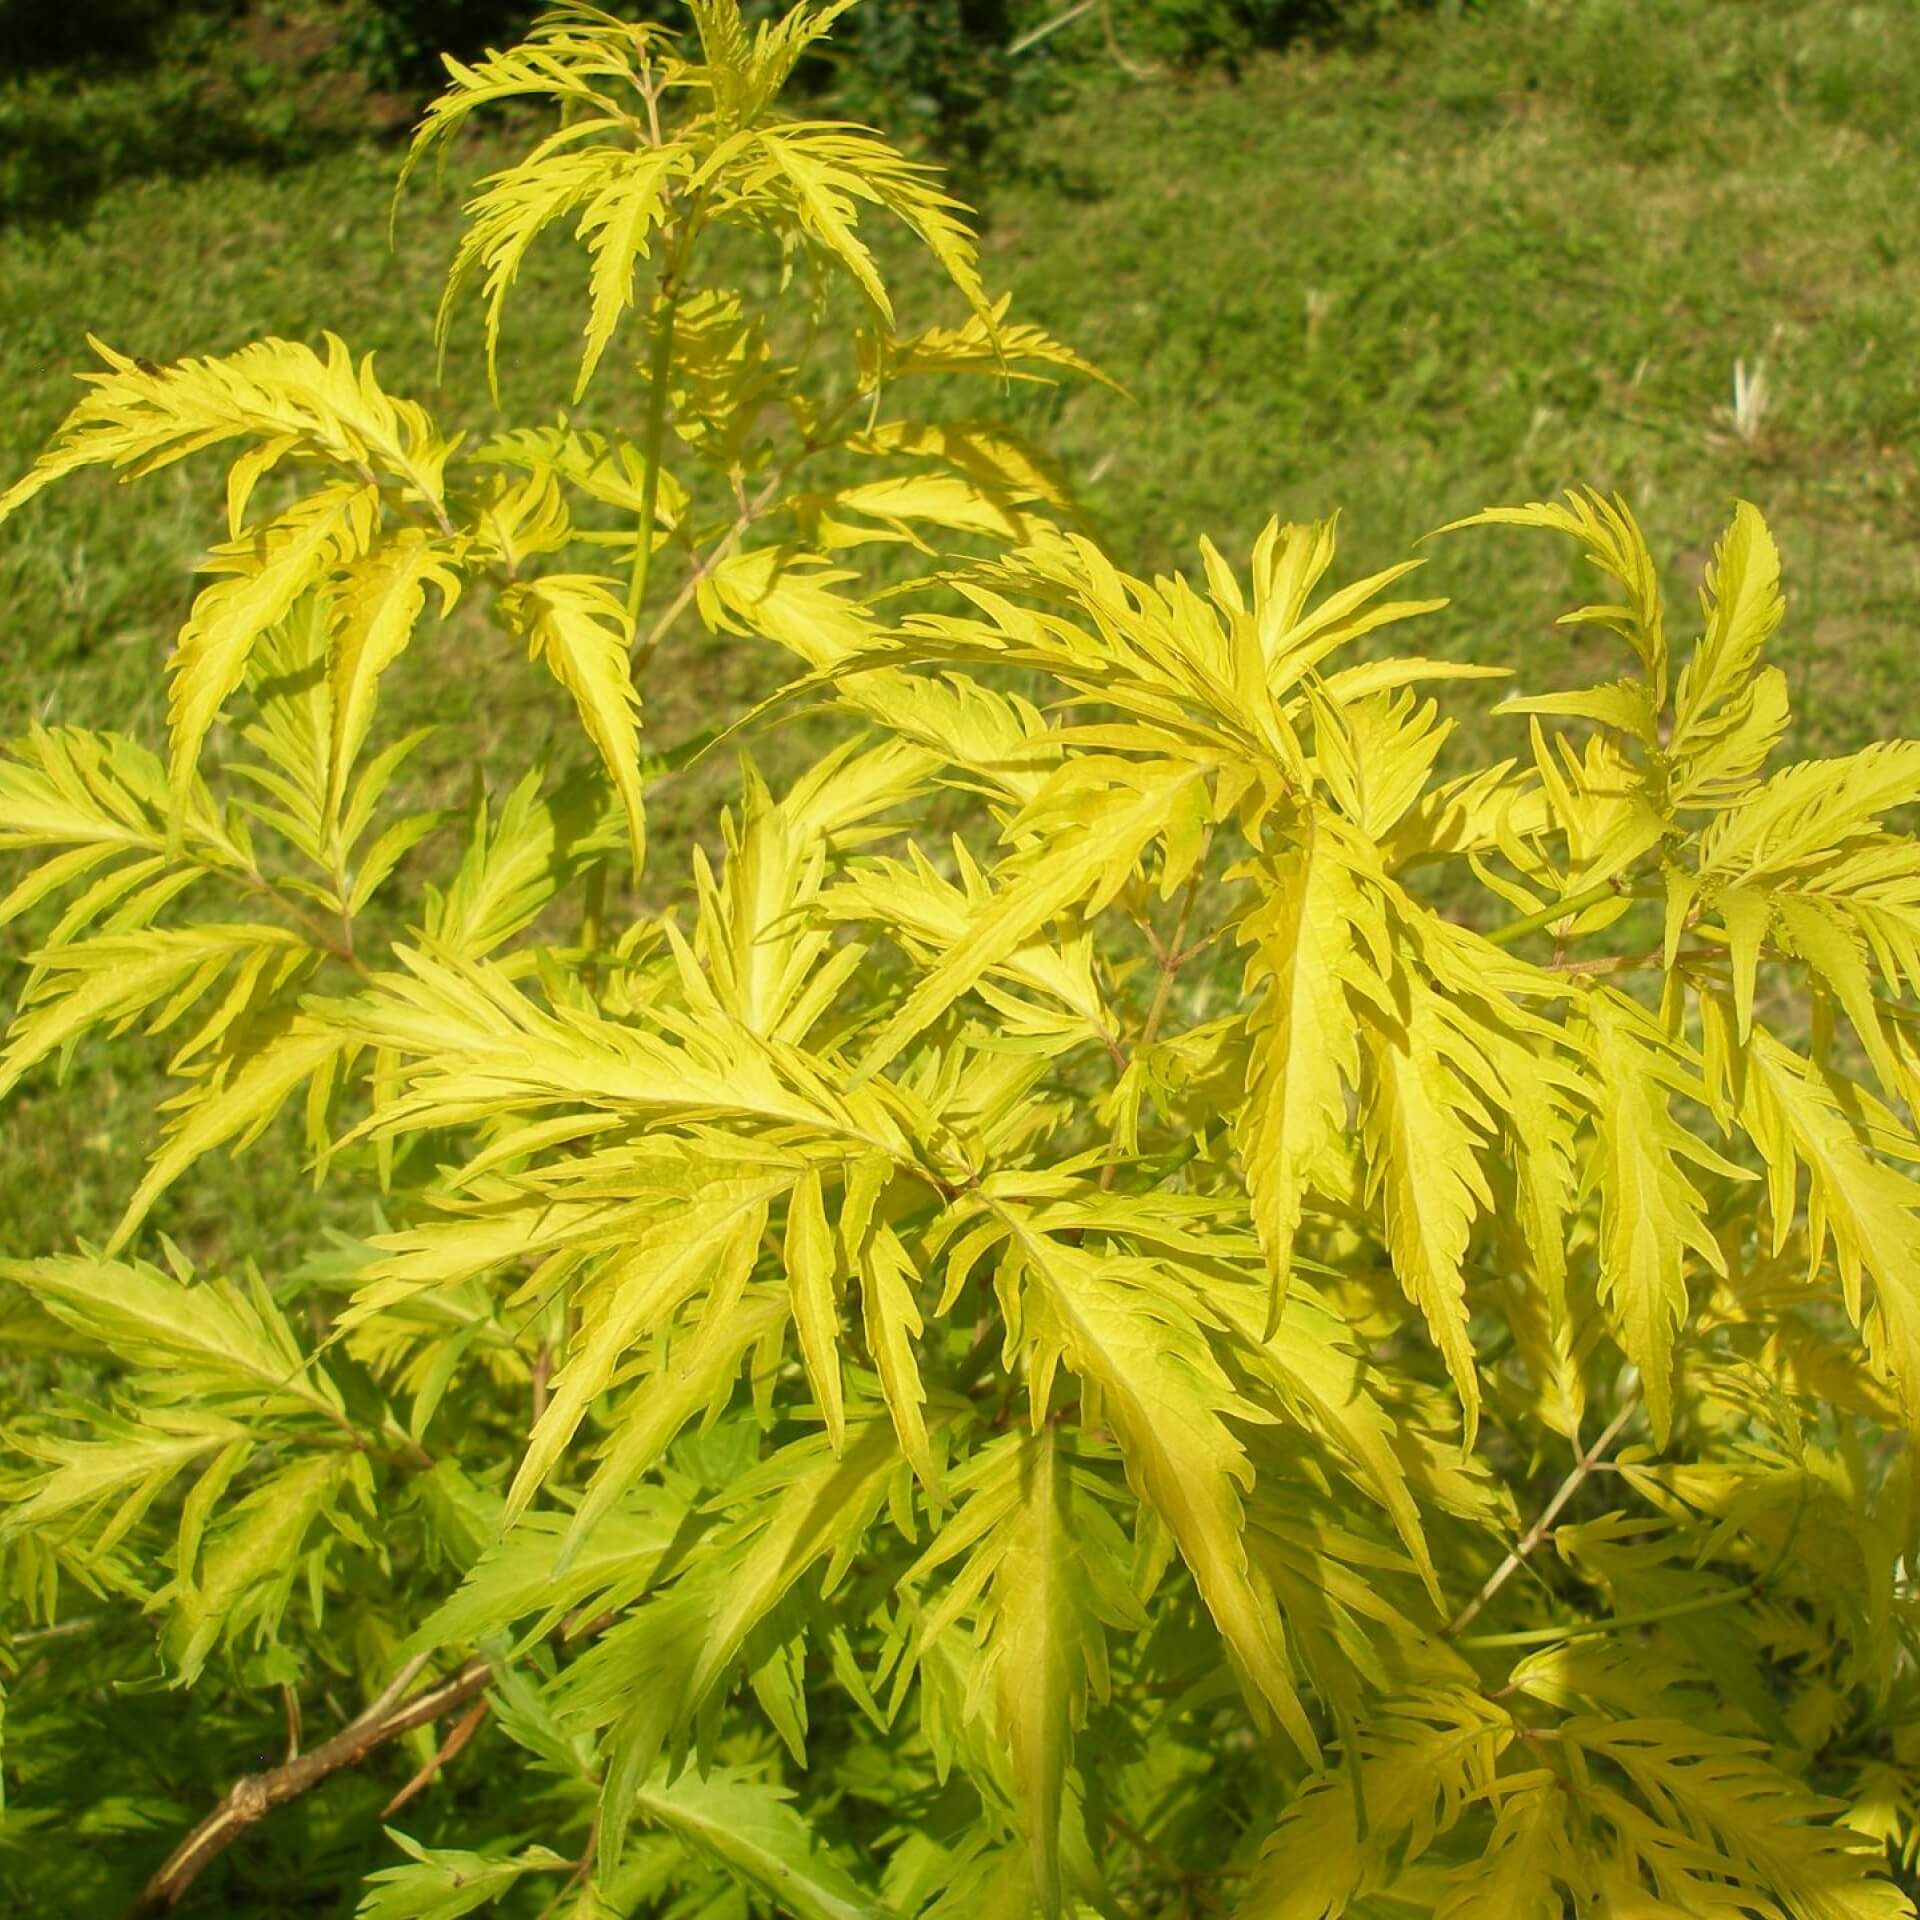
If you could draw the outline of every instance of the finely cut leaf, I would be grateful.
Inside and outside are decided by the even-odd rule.
[[[789,1792],[728,1767],[701,1776],[689,1771],[669,1782],[664,1771],[639,1784],[634,1807],[641,1818],[719,1862],[738,1880],[797,1920],[889,1920],[889,1911],[876,1896],[861,1887],[790,1804]]]
[[[443,619],[459,597],[461,546],[414,528],[402,528],[346,568],[329,592],[332,621],[329,673],[333,699],[332,774],[329,808],[336,816],[345,799],[346,782],[371,725],[378,680],[408,644],[423,609],[429,584],[439,590]]]
[[[508,589],[500,598],[503,614],[574,699],[582,722],[626,811],[631,855],[636,873],[644,867],[645,827],[639,740],[640,699],[628,666],[634,626],[612,582],[594,576],[552,575]]]
[[[215,549],[204,569],[227,576],[199,594],[169,662],[170,781],[174,819],[183,820],[201,747],[223,704],[244,679],[252,650],[263,634],[288,614],[297,599],[337,566],[354,559],[371,545],[380,505],[375,487],[344,482],[321,491],[242,538]]]
[[[1601,1195],[1601,1289],[1628,1355],[1639,1368],[1657,1444],[1665,1445],[1672,1426],[1673,1343],[1688,1311],[1687,1256],[1690,1252],[1715,1273],[1725,1273],[1725,1257],[1708,1224],[1705,1203],[1682,1162],[1738,1180],[1746,1176],[1675,1122],[1668,1101],[1676,1093],[1706,1101],[1683,1056],[1638,1006],[1609,988],[1596,988],[1584,1002],[1593,1037],[1592,1059],[1602,1087],[1596,1110]]]
[[[1356,1018],[1346,998],[1345,983],[1364,962],[1358,950],[1360,929],[1368,926],[1375,946],[1385,937],[1378,909],[1367,902],[1334,823],[1319,827],[1310,812],[1300,844],[1261,873],[1267,897],[1239,923],[1236,938],[1257,948],[1247,964],[1244,992],[1266,979],[1266,994],[1253,1023],[1252,1070],[1246,1105],[1236,1123],[1270,1285],[1269,1334],[1277,1323],[1288,1285],[1293,1242],[1302,1219],[1312,1168],[1346,1123],[1346,1091],[1361,1082]]]

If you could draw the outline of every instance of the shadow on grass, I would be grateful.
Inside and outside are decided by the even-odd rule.
[[[81,224],[100,200],[125,183],[152,178],[185,179],[233,166],[273,168],[302,164],[367,135],[373,128],[265,127],[246,114],[209,106],[193,89],[161,102],[148,95],[137,114],[105,126],[63,110],[61,103],[18,99],[0,100],[0,225]]]
[[[227,167],[271,169],[305,164],[369,136],[390,134],[411,117],[402,101],[374,92],[328,57],[335,34],[324,18],[296,24],[259,11],[246,16],[234,0],[0,0],[0,43],[9,53],[0,84],[0,225],[78,225],[115,189],[139,179],[190,179]]]

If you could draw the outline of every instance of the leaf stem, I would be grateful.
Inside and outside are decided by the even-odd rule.
[[[1490,1648],[1535,1646],[1642,1626],[1711,1610],[1753,1597],[1761,1590],[1757,1580],[1723,1592],[1636,1613],[1613,1616],[1603,1620],[1578,1622],[1513,1632],[1465,1636],[1454,1643],[1463,1647]]]
[[[658,495],[659,469],[665,430],[668,378],[671,368],[682,261],[677,258],[663,278],[661,293],[663,308],[649,364],[648,408],[643,450],[645,473],[638,519],[638,535],[627,600],[628,617],[636,623],[645,598],[653,548]]]
[[[1444,1628],[1442,1637],[1453,1641],[1470,1624],[1541,1542],[1561,1512],[1623,1432],[1639,1405],[1639,1389],[1630,1392],[1615,1416],[1573,1468],[1544,1509],[1471,1600]]]
[[[859,396],[851,397],[807,435],[798,451],[779,465],[756,494],[740,503],[735,519],[687,575],[671,601],[650,628],[643,642],[636,637],[632,647],[636,665],[644,665],[691,601],[701,585],[730,556],[749,527],[762,516],[799,466],[832,443],[832,438]]]
[[[1129,1066],[1152,1046],[1167,1011],[1175,977],[1197,949],[1183,951],[1183,944],[1205,867],[1212,834],[1210,830],[1187,880],[1173,932],[1163,948],[1156,943],[1159,978],[1144,1024],[1127,1062]],[[1120,1163],[1110,1157],[1102,1170],[1098,1188],[1103,1192],[1110,1191]]]
[[[1664,949],[1656,948],[1642,954],[1609,956],[1594,958],[1559,959],[1545,966],[1544,971],[1563,974],[1602,976],[1642,970],[1664,965]],[[1682,949],[1675,955],[1675,967],[1706,960],[1722,960],[1727,957],[1724,949],[1709,945]]]
[[[651,628],[643,642],[636,640],[634,652],[636,663],[643,664],[653,653],[694,596],[700,585],[731,553],[748,527],[758,518],[783,483],[790,469],[781,469],[739,513],[723,535],[686,577],[674,597]]]
[[[1508,923],[1485,936],[1489,943],[1498,946],[1509,945],[1532,933],[1543,930],[1562,920],[1624,893],[1627,889],[1624,882],[1616,877],[1598,883],[1528,915]]]

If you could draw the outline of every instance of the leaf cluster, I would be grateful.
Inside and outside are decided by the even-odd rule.
[[[1575,540],[1608,585],[1572,615],[1622,642],[1622,675],[1580,692],[1507,698],[1523,750],[1443,778],[1452,684],[1502,674],[1413,650],[1404,635],[1445,603],[1395,594],[1418,560],[1342,583],[1333,522],[1267,526],[1241,566],[1203,542],[1195,574],[1138,579],[1081,525],[1052,466],[1001,430],[896,412],[903,383],[1092,371],[985,290],[964,208],[869,129],[784,118],[779,91],[844,3],[749,27],[733,0],[693,0],[691,36],[566,0],[517,47],[449,68],[408,164],[502,100],[552,103],[561,127],[471,198],[441,317],[480,279],[490,350],[519,264],[542,229],[568,219],[593,263],[579,383],[622,381],[631,436],[560,421],[469,442],[328,338],[154,368],[114,353],[0,516],[88,464],[140,474],[217,445],[230,454],[226,529],[170,656],[166,754],[114,731],[35,728],[0,758],[0,852],[24,857],[0,917],[33,929],[0,1091],[133,1028],[172,1036],[164,1128],[108,1242],[0,1261],[9,1345],[71,1355],[95,1389],[14,1408],[5,1429],[5,1664],[15,1699],[0,1865],[36,1896],[61,1882],[52,1816],[178,1837],[178,1800],[83,1778],[103,1678],[135,1668],[291,1748],[194,1827],[143,1895],[167,1907],[252,1823],[326,1775],[410,1742],[362,1916],[775,1910],[817,1920],[1233,1909],[1251,1919],[1610,1915],[1893,1920],[1920,1841],[1912,1445],[1920,1398],[1920,845],[1920,742],[1784,766],[1780,561],[1760,513],[1739,502],[1700,585],[1698,635],[1675,646],[1654,559],[1626,503],[1592,493],[1472,517]],[[411,792],[377,697],[460,608],[516,638],[579,718],[578,764],[478,779],[464,808]],[[296,1123],[342,1228],[283,1271],[182,1251],[157,1228],[200,1160]],[[718,743],[807,699],[857,726],[778,794],[743,752],[740,799],[674,907],[637,907],[650,790]],[[654,750],[641,695],[687,617],[794,655],[795,677],[728,728]],[[825,400],[738,289],[699,278],[712,227],[766,234],[816,287],[807,331],[849,349]],[[958,324],[903,331],[860,219],[902,221],[959,294]],[[893,545],[931,563],[903,590],[842,562]],[[926,817],[957,798],[969,829],[938,842]]]

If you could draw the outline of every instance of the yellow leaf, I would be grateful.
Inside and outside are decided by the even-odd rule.
[[[337,816],[350,772],[371,724],[379,677],[406,647],[422,610],[429,584],[440,590],[442,619],[450,612],[460,593],[459,546],[416,528],[403,528],[345,568],[330,590],[332,626],[329,671],[333,697],[332,782],[328,810]]]
[[[578,404],[631,299],[635,262],[649,256],[648,232],[662,220],[671,179],[687,170],[691,160],[684,150],[672,146],[648,148],[619,157],[586,205],[576,235],[587,242],[593,260],[591,313],[586,332],[586,348],[572,399]]]
[[[47,977],[11,1025],[9,1045],[0,1057],[0,1095],[10,1090],[25,1071],[93,1027],[108,1022],[125,1023],[151,1012],[148,1031],[164,1030],[236,964],[250,985],[272,972],[277,983],[314,957],[301,938],[276,926],[202,924],[186,930],[149,930],[124,936],[108,934],[33,955]],[[231,1001],[223,1010],[227,1023],[241,1011],[244,1001]],[[217,1032],[202,1031],[201,1043],[217,1037]]]
[[[1776,1252],[1783,1246],[1797,1214],[1798,1167],[1805,1164],[1811,1180],[1807,1206],[1809,1267],[1817,1270],[1830,1234],[1850,1316],[1866,1327],[1870,1348],[1896,1383],[1911,1420],[1920,1414],[1920,1185],[1871,1155],[1862,1139],[1863,1129],[1854,1118],[1867,1097],[1790,1052],[1762,1028],[1752,1031],[1740,1118],[1768,1162]],[[1862,1273],[1873,1280],[1871,1313],[1862,1297]]]
[[[1346,985],[1367,963],[1358,950],[1361,931],[1376,948],[1385,940],[1379,905],[1368,902],[1348,861],[1341,828],[1308,811],[1299,847],[1254,870],[1266,882],[1266,898],[1241,921],[1235,938],[1256,947],[1247,964],[1243,994],[1267,980],[1266,991],[1250,1023],[1253,1051],[1246,1104],[1235,1122],[1270,1284],[1269,1335],[1277,1323],[1289,1280],[1292,1245],[1302,1219],[1311,1171],[1329,1139],[1345,1127],[1346,1089],[1360,1085],[1357,1019],[1346,998]]]
[[[1796,867],[1842,848],[1847,839],[1874,824],[1883,812],[1920,800],[1920,741],[1890,739],[1845,757],[1800,763],[1783,769],[1714,819],[1702,834],[1699,855],[1702,880],[1742,881],[1787,873]]]
[[[1338,1771],[1319,1772],[1298,1791],[1264,1846],[1237,1911],[1247,1920],[1326,1920],[1348,1913],[1362,1895],[1392,1889],[1439,1835],[1457,1826],[1471,1800],[1491,1784],[1499,1757],[1514,1737],[1510,1717],[1500,1705],[1460,1688],[1433,1688],[1391,1699],[1368,1715]]]
[[[1685,1055],[1635,1002],[1597,985],[1584,1000],[1599,1086],[1595,1106],[1601,1202],[1600,1291],[1628,1356],[1639,1370],[1657,1445],[1665,1446],[1672,1426],[1673,1340],[1688,1311],[1687,1256],[1690,1252],[1716,1273],[1725,1273],[1724,1255],[1707,1222],[1705,1202],[1685,1171],[1683,1161],[1736,1180],[1749,1177],[1685,1130],[1672,1116],[1668,1100],[1675,1093],[1706,1104],[1706,1095]]]
[[[243,681],[253,647],[263,633],[285,617],[299,597],[335,567],[360,555],[371,543],[378,520],[379,497],[373,486],[341,483],[322,490],[241,539],[215,549],[203,569],[227,576],[198,595],[169,662],[170,787],[176,832],[184,818],[200,749],[224,702]]]
[[[1588,559],[1624,587],[1626,604],[1589,606],[1562,617],[1560,624],[1598,624],[1621,635],[1635,650],[1651,684],[1652,704],[1656,711],[1667,703],[1669,660],[1656,564],[1630,511],[1618,496],[1610,503],[1592,488],[1568,492],[1569,507],[1537,502],[1521,508],[1490,508],[1437,529],[1442,533],[1479,525],[1509,525],[1561,531],[1586,545]]]
[[[295,1575],[306,1536],[323,1511],[338,1499],[358,1457],[350,1454],[323,1455],[295,1463],[255,1489],[235,1509],[223,1533],[209,1551],[198,1579],[175,1582],[173,1617],[169,1629],[179,1685],[191,1685],[218,1641],[230,1641],[251,1621],[270,1631],[276,1625]]]
[[[861,332],[859,340],[860,391],[871,392],[892,379],[930,373],[990,373],[996,377],[1052,384],[1051,375],[1030,370],[1032,366],[1055,367],[1091,378],[1120,394],[1126,390],[1093,364],[1034,324],[1007,320],[1012,295],[1003,294],[984,314],[976,313],[958,328],[931,328],[902,340],[883,332]]]
[[[1784,603],[1779,590],[1779,554],[1759,512],[1746,501],[1738,501],[1733,521],[1719,542],[1701,594],[1708,616],[1707,629],[1675,687],[1673,728],[1666,748],[1675,760],[1685,762],[1710,743],[1726,720],[1714,720],[1714,711],[1735,698],[1749,682],[1764,645],[1783,617]]]
[[[589,1408],[638,1340],[666,1326],[683,1305],[707,1287],[725,1285],[730,1274],[743,1280],[742,1259],[749,1267],[765,1222],[768,1201],[786,1183],[775,1173],[758,1178],[713,1178],[698,1203],[670,1212],[638,1236],[583,1289],[581,1328],[553,1379],[550,1400],[533,1429],[506,1498],[505,1519],[509,1523],[524,1511],[555,1465]]]
[[[734,553],[701,580],[698,592],[701,615],[714,630],[758,633],[798,654],[817,668],[872,647],[878,634],[875,620],[865,607],[831,589],[857,577],[848,570],[825,567],[795,549],[774,547]]]
[[[810,1166],[794,1186],[783,1245],[795,1327],[806,1372],[836,1454],[845,1446],[845,1415],[838,1343],[839,1323],[836,1290],[838,1271],[834,1242],[825,1218],[820,1171]]]
[[[1483,1859],[1456,1868],[1448,1894],[1434,1912],[1434,1920],[1564,1920],[1563,1886],[1578,1896],[1587,1881],[1586,1869],[1569,1843],[1574,1817],[1570,1793],[1557,1774],[1545,1769],[1528,1774],[1503,1776],[1498,1783],[1495,1826]]]
[[[508,588],[499,601],[505,616],[574,699],[584,728],[598,752],[626,812],[635,873],[644,867],[645,842],[644,807],[639,742],[640,701],[628,666],[633,624],[611,582],[593,576],[552,575]]]
[[[385,394],[374,377],[371,354],[356,368],[344,341],[327,333],[325,362],[304,344],[269,337],[222,357],[186,360],[167,368],[150,368],[88,337],[109,370],[82,376],[93,389],[64,420],[53,444],[23,479],[0,498],[0,521],[52,480],[90,464],[135,467],[135,478],[225,438],[252,437],[262,443],[238,461],[227,499],[235,539],[248,492],[265,468],[297,448],[327,460],[365,481],[369,466],[393,474],[413,497],[444,511],[443,472],[457,441],[438,437],[422,407]]]
[[[870,1043],[850,1084],[858,1085],[885,1065],[991,968],[1019,950],[1050,918],[1092,894],[1095,910],[1125,882],[1153,837],[1163,830],[1180,789],[1202,779],[1204,768],[1176,763],[1113,769],[1132,790],[1125,801],[1108,805],[1076,833],[1064,833],[974,915],[965,937],[951,947],[936,966],[921,976],[905,1002]],[[1089,764],[1083,761],[1064,771],[1085,775]]]
[[[346,1032],[296,1018],[259,1051],[244,1059],[232,1074],[224,1074],[168,1103],[181,1111],[170,1126],[166,1144],[157,1151],[106,1246],[109,1256],[122,1250],[158,1198],[181,1174],[207,1153],[237,1137],[236,1152],[268,1125],[294,1090],[334,1064],[354,1042]]]
[[[912,1342],[925,1328],[913,1291],[918,1274],[902,1243],[889,1227],[880,1224],[867,1238],[859,1254],[864,1323],[868,1342],[902,1451],[922,1483],[936,1499],[940,1497],[940,1476],[930,1446],[923,1414],[925,1395]]]
[[[1044,1417],[1045,1381],[1057,1356],[1078,1376],[1119,1443],[1130,1486],[1165,1522],[1257,1705],[1270,1711],[1303,1755],[1317,1762],[1319,1746],[1296,1691],[1285,1634],[1270,1584],[1247,1554],[1242,1494],[1253,1485],[1252,1464],[1223,1416],[1243,1406],[1184,1303],[1170,1297],[1145,1262],[1086,1252],[1020,1224],[1015,1231],[1029,1279],[1023,1305],[1029,1349],[1029,1396],[1036,1420]]]
[[[1368,1204],[1382,1203],[1385,1244],[1407,1297],[1420,1308],[1462,1402],[1465,1446],[1473,1445],[1480,1407],[1478,1367],[1468,1330],[1464,1262],[1474,1218],[1493,1201],[1478,1157],[1495,1123],[1458,1063],[1474,1041],[1432,988],[1408,970],[1396,982],[1397,1016],[1373,1010],[1364,1026],[1371,1085],[1364,1118]]]

